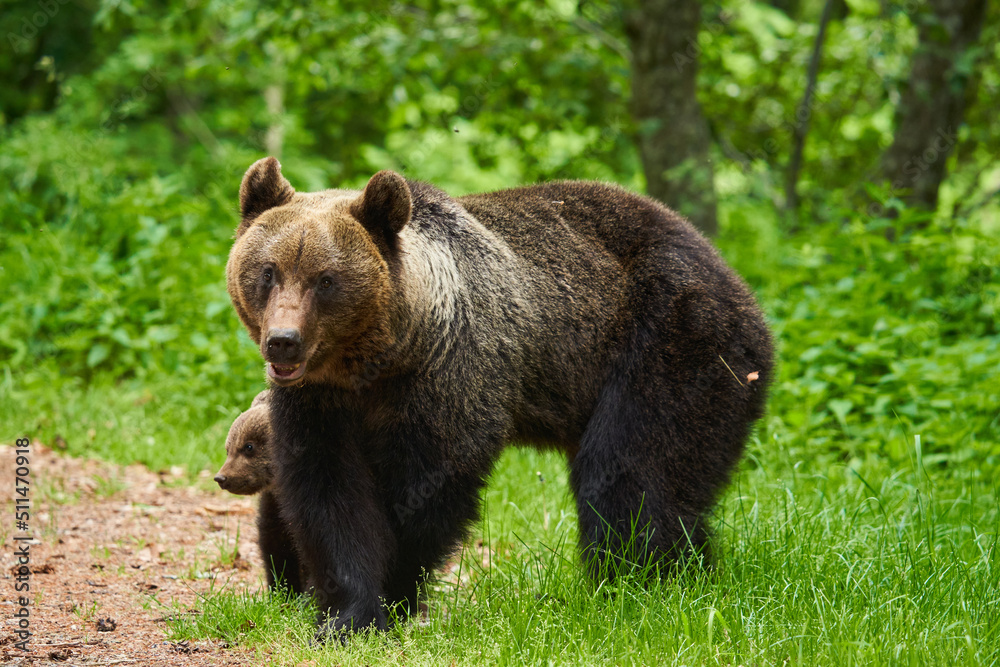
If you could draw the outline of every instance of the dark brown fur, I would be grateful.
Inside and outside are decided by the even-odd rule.
[[[667,562],[707,543],[705,516],[737,463],[752,424],[761,414],[773,366],[770,334],[750,291],[688,222],[653,200],[602,183],[560,182],[454,199],[431,186],[380,171],[363,191],[294,192],[271,157],[250,167],[241,190],[242,219],[227,267],[227,284],[237,311],[268,363],[274,436],[275,489],[321,609],[320,637],[332,630],[387,625],[383,602],[412,607],[420,578],[441,564],[478,514],[478,495],[506,443],[516,440],[566,451],[579,513],[581,545],[595,576],[612,576],[623,563]]]
[[[258,512],[258,540],[264,563],[269,588],[274,589],[282,578],[293,593],[298,593],[303,591],[298,560],[287,524],[280,516],[272,487],[271,453],[272,441],[268,403],[269,391],[264,391],[257,395],[248,410],[239,415],[230,428],[226,443],[227,459],[214,480],[224,489],[238,495],[261,494]]]

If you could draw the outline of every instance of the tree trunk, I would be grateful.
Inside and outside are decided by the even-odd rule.
[[[919,41],[913,57],[909,81],[896,112],[894,141],[882,158],[882,174],[890,183],[892,196],[903,197],[910,205],[936,210],[939,186],[944,179],[947,159],[954,147],[966,104],[967,85],[972,73],[971,66],[960,62],[967,50],[977,42],[985,12],[986,0],[929,0],[929,10],[917,16]]]
[[[697,40],[701,6],[696,0],[641,0],[626,16],[626,26],[632,53],[632,112],[639,129],[639,146],[649,193],[687,217],[705,234],[714,236],[717,230],[716,206],[710,150],[710,132],[696,96],[697,61],[700,51]]]
[[[795,225],[797,229],[798,198],[797,185],[811,113],[812,101],[818,77],[819,66],[826,32],[832,13],[835,0],[826,0],[823,8],[808,70],[806,86],[802,102],[797,108],[795,117],[796,122],[793,126],[793,148],[786,176],[786,207],[795,221]]]
[[[265,148],[268,155],[276,157],[280,160],[283,147],[284,129],[282,122],[282,116],[284,112],[284,85],[280,83],[271,83],[264,89],[264,96],[267,112],[270,118],[270,123],[265,138]]]

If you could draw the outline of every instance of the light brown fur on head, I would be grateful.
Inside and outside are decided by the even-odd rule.
[[[260,393],[254,400],[250,408],[237,417],[230,429],[226,443],[227,459],[215,478],[220,487],[237,495],[249,495],[257,493],[270,487],[273,477],[270,465],[271,449],[271,433],[267,391]]]
[[[268,364],[268,378],[276,384],[288,386],[302,382],[329,382],[342,385],[358,373],[358,365],[391,344],[389,305],[392,286],[387,256],[395,250],[396,234],[410,218],[410,193],[402,177],[392,172],[378,172],[363,191],[333,190],[316,193],[296,193],[281,173],[276,159],[266,158],[249,167],[240,190],[241,219],[227,266],[227,286],[236,310]]]

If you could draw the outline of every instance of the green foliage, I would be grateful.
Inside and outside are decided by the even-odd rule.
[[[746,277],[760,288],[781,345],[779,378],[769,411],[818,453],[826,451],[845,459],[875,455],[897,460],[906,457],[899,444],[921,434],[925,449],[941,466],[973,462],[987,480],[1000,464],[1000,443],[998,439],[1000,384],[995,380],[1000,348],[997,312],[1000,307],[1000,250],[995,225],[981,220],[940,221],[918,230],[912,211],[902,211],[896,219],[854,217],[851,222],[812,226],[808,234],[790,241],[777,252],[763,250],[772,239],[747,229],[728,229],[720,242]],[[730,217],[730,226],[743,219],[739,214]]]

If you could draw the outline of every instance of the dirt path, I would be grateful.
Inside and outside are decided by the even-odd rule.
[[[15,454],[12,447],[0,445],[0,489],[2,553],[0,557],[0,662],[5,665],[134,665],[151,666],[250,665],[258,662],[254,655],[218,642],[168,642],[165,617],[189,612],[198,595],[212,587],[255,591],[263,585],[255,536],[255,499],[234,496],[218,490],[206,472],[193,487],[180,469],[158,473],[137,465],[125,467],[61,455],[37,443],[31,444],[31,514],[27,533],[16,529],[14,512]],[[30,577],[30,654],[14,648],[18,626],[15,587],[18,571],[15,536],[33,536],[29,547],[32,573]]]

